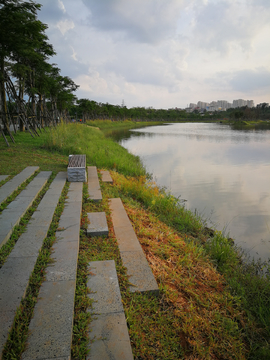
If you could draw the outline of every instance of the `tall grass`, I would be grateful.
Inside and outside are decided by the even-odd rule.
[[[139,158],[132,155],[125,149],[117,144],[112,140],[105,137],[103,133],[99,130],[82,124],[67,124],[61,123],[58,127],[53,129],[45,135],[44,147],[50,150],[55,150],[65,155],[76,154],[86,154],[87,164],[90,165],[94,165],[100,168],[114,169],[126,175],[139,176],[145,174],[145,170]]]
[[[270,266],[270,262],[253,261],[244,261],[242,251],[225,238],[221,232],[216,232],[215,236],[207,241],[205,248],[206,253],[210,255],[217,268],[225,277],[229,287],[232,293],[239,297],[243,308],[248,315],[249,325],[245,329],[245,335],[250,346],[250,350],[249,359],[265,360],[270,359],[270,345],[269,341],[270,337],[270,278],[269,274]]]

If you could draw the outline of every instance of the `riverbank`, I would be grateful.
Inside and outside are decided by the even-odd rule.
[[[257,276],[261,273],[261,264],[251,264],[247,266],[242,263],[239,252],[232,244],[217,231],[213,234],[205,229],[203,221],[187,210],[172,196],[151,183],[141,164],[140,159],[131,155],[124,149],[102,134],[106,128],[134,127],[133,123],[118,124],[97,122],[92,126],[99,127],[100,131],[80,124],[61,125],[56,129],[42,134],[39,138],[32,139],[29,134],[16,134],[16,144],[7,149],[4,142],[0,137],[1,161],[1,174],[15,174],[28,165],[39,165],[42,170],[62,171],[66,169],[69,153],[86,153],[88,165],[95,165],[100,169],[109,169],[114,179],[114,186],[103,184],[104,201],[101,206],[88,202],[84,196],[83,213],[95,209],[109,213],[107,200],[111,197],[121,197],[134,228],[161,289],[161,296],[157,298],[145,295],[131,294],[128,290],[128,280],[121,262],[115,239],[111,232],[108,239],[98,239],[89,244],[82,233],[81,241],[76,298],[76,312],[73,339],[73,359],[83,359],[86,351],[86,330],[88,319],[86,311],[86,268],[88,261],[111,259],[116,261],[119,281],[134,354],[136,359],[196,359],[269,359],[270,351],[268,343],[269,335],[269,305],[270,293],[269,278]],[[9,349],[17,342],[16,348],[20,347],[22,340],[14,335],[9,344]],[[1,251],[0,255],[4,262],[5,255]],[[17,323],[17,332],[23,324]],[[7,352],[7,358],[12,358]]]

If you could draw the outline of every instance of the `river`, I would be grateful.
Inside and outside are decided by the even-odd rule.
[[[250,257],[259,258],[263,260],[270,258],[270,130],[233,130],[230,126],[217,123],[176,123],[161,126],[156,126],[127,131],[117,135],[118,142],[132,153],[140,157],[147,171],[152,174],[154,179],[159,186],[164,186],[175,196],[185,201],[185,207],[197,213],[207,220],[208,225],[222,231],[234,239],[236,244],[242,247]]]

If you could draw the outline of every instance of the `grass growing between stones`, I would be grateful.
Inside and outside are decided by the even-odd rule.
[[[86,226],[86,211],[106,211],[110,231],[108,237],[88,238],[82,229],[78,268],[72,352],[73,359],[86,359],[88,328],[91,319],[87,309],[91,304],[87,296],[88,261],[115,259],[122,297],[135,359],[252,359],[263,360],[270,359],[269,336],[270,285],[267,264],[256,263],[244,264],[238,250],[218,232],[209,240],[205,234],[204,223],[190,212],[186,211],[179,201],[147,180],[139,159],[127,154],[119,145],[115,144],[103,136],[101,131],[82,125],[74,125],[47,133],[33,140],[29,134],[16,134],[16,143],[8,149],[0,137],[1,163],[0,174],[14,175],[29,165],[39,165],[41,170],[66,170],[67,156],[70,152],[87,154],[88,165],[95,165],[99,168],[112,169],[111,174],[114,179],[114,185],[102,184],[103,204],[95,204],[87,199],[86,188],[84,190],[82,228]],[[112,197],[121,198],[161,289],[161,293],[159,297],[130,293],[128,289],[128,277],[122,264],[113,230],[107,200]],[[22,302],[22,311],[18,310],[17,316],[6,351],[5,359],[17,359],[23,350],[26,331],[31,315],[23,316],[32,310],[38,293],[34,289],[39,287],[45,267],[49,260],[49,248],[54,239],[55,227],[48,236],[48,245],[44,245],[44,255],[39,260],[40,267],[35,270],[36,277],[31,282],[26,298],[28,302]]]
[[[55,240],[55,233],[57,229],[60,217],[63,211],[65,199],[70,185],[67,183],[64,188],[53,216],[52,222],[37,259],[35,267],[29,280],[28,286],[26,290],[25,296],[22,300],[20,306],[17,310],[14,320],[13,325],[4,348],[2,356],[2,360],[9,360],[20,359],[22,353],[25,349],[28,332],[28,329],[30,322],[38,296],[40,287],[45,278],[45,270],[50,261],[51,248]]]
[[[50,177],[47,182],[43,188],[39,193],[37,197],[31,206],[26,212],[24,216],[21,219],[19,225],[15,226],[10,238],[0,249],[0,268],[2,267],[9,254],[10,254],[18,239],[23,232],[24,232],[29,221],[49,187],[57,173],[52,173]],[[0,213],[5,209],[10,202],[14,200],[23,189],[25,189],[28,184],[33,180],[37,173],[37,172],[29,178],[5,201],[1,204],[0,209]]]
[[[155,213],[144,209],[144,206],[134,198],[126,194],[122,188],[123,180],[119,174],[113,173],[114,185],[102,184],[103,202],[97,204],[87,199],[87,193],[85,188],[83,210],[82,227],[87,227],[86,212],[106,211],[109,233],[108,237],[88,237],[82,231],[78,275],[84,280],[77,285],[76,298],[77,319],[74,323],[73,348],[73,359],[84,359],[87,352],[87,334],[91,320],[86,304],[90,305],[87,296],[87,265],[89,261],[106,260],[115,260],[117,273],[131,341],[134,359],[247,359],[248,348],[242,330],[246,323],[246,315],[243,311],[238,297],[231,295],[226,285],[225,279],[216,271],[214,266],[206,255],[203,246],[199,246],[194,238],[190,235],[185,233],[181,236],[179,231],[161,221]],[[122,263],[113,230],[108,203],[109,198],[121,196],[125,208],[159,285],[161,292],[159,297],[146,294],[130,293],[128,278]],[[156,201],[160,195],[154,189]]]

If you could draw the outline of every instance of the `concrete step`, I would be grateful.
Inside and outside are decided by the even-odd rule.
[[[37,197],[40,192],[47,182],[52,172],[50,171],[41,171],[16,198],[14,201],[13,201],[5,208],[0,216],[0,246],[1,248],[10,237],[15,226],[19,224],[20,220],[31,206]]]
[[[16,311],[22,299],[25,295],[26,290],[30,276],[34,268],[38,255],[51,223],[54,212],[59,200],[62,191],[66,181],[66,172],[60,172],[52,182],[48,190],[41,201],[27,226],[26,230],[19,238],[7,260],[0,270],[0,325],[0,360],[3,348],[7,339],[9,330],[12,326]]]
[[[109,172],[110,171],[101,170],[100,172],[102,176],[102,181],[108,183],[113,184],[113,180]]]
[[[87,229],[87,235],[94,236],[108,236],[108,228],[106,216],[105,212],[96,212],[94,213],[89,213],[87,214],[89,222]]]
[[[15,176],[9,181],[3,185],[0,189],[0,204],[6,200],[13,192],[17,190],[20,185],[35,173],[39,168],[38,166],[29,166],[17,175]]]
[[[131,224],[120,198],[109,199],[109,203],[114,230],[117,240],[123,264],[127,269],[128,276],[130,276],[129,281],[131,282],[130,291],[133,292],[137,291],[142,292],[150,292],[158,295],[159,291],[158,286],[151,269],[147,261],[144,253]]]
[[[6,179],[9,175],[0,175],[0,182]],[[0,202],[1,204],[1,200]]]
[[[132,360],[133,358],[129,336],[124,312],[114,260],[98,261],[88,263],[90,273],[87,284],[91,292],[88,296],[93,300],[93,310],[90,311],[94,315],[94,319],[91,323],[89,329],[89,335],[91,342],[89,346],[90,350],[87,360]]]
[[[88,190],[89,196],[92,201],[97,202],[102,200],[102,196],[98,177],[97,170],[96,166],[89,166],[87,167],[88,171]]]
[[[35,307],[33,317],[30,323],[26,350],[22,356],[21,360],[48,359],[70,359],[71,355],[71,349],[73,322],[76,281],[77,263],[79,247],[80,222],[82,203],[82,194],[83,182],[74,182],[70,184],[66,205],[60,219],[59,226],[60,231],[56,231],[56,241],[53,247],[53,252],[52,256],[53,263],[49,265],[46,271],[46,278],[40,290],[38,301]]]

